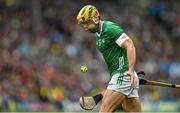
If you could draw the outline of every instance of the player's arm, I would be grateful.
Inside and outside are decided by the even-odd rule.
[[[135,47],[132,40],[124,33],[123,32],[121,39],[122,37],[121,47],[125,48],[127,50],[127,54],[129,66],[129,71],[133,72],[134,74],[134,70],[136,59],[136,54]]]
[[[127,56],[129,65],[129,74],[131,78],[131,83],[133,88],[134,87],[136,86],[136,82],[134,78],[134,71],[136,59],[136,52],[135,47],[132,40],[128,37],[130,36],[127,36],[124,32],[116,41],[116,42],[120,47],[125,48],[127,52]]]

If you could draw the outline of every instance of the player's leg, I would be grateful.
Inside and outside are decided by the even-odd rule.
[[[135,72],[135,75],[134,75],[137,82],[137,84],[136,88],[132,88],[130,92],[127,96],[123,102],[123,107],[124,111],[129,113],[130,112],[141,112],[141,104],[138,93],[139,86],[138,82],[139,84],[139,80],[137,75]],[[128,78],[126,75],[125,79],[125,81],[127,77]]]
[[[140,97],[134,97],[130,98],[125,98],[125,100],[123,102],[123,109],[124,111],[129,113],[134,112],[141,112],[141,102],[139,98]]]
[[[100,112],[113,112],[121,105],[122,105],[123,102],[126,96],[123,94],[119,92],[114,91],[109,89],[107,89],[104,93],[101,106],[100,108]]]

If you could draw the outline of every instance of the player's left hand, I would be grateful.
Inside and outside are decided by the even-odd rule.
[[[133,72],[129,71],[128,74],[130,77],[131,82],[131,86],[132,88],[136,88],[137,82],[134,75],[134,70]]]

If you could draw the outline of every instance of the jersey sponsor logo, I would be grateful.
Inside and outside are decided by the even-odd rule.
[[[119,66],[118,71],[122,69],[123,69],[124,61],[124,57],[122,56],[123,57],[119,57]]]
[[[105,43],[105,39],[99,39],[96,41],[96,45],[101,46]]]

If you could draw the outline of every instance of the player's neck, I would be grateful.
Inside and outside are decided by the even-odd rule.
[[[101,32],[102,21],[100,20],[98,24],[98,34],[102,33]]]

